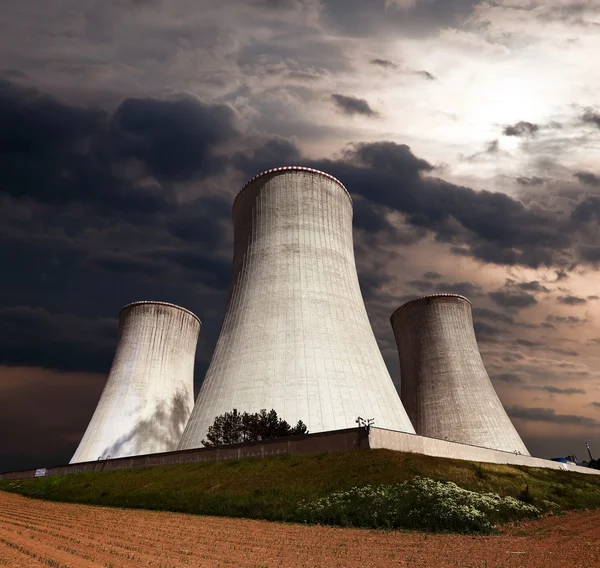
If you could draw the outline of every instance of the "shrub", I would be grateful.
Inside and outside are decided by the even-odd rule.
[[[502,498],[494,493],[479,493],[463,489],[452,482],[442,482],[420,477],[394,485],[356,487],[346,491],[341,491],[300,506],[297,511],[297,520],[313,523],[371,528],[426,530],[436,532],[451,532],[489,534],[502,522],[540,517],[541,510],[511,497]]]
[[[277,415],[276,411],[273,409],[268,412],[264,409],[257,413],[251,414],[247,412],[241,414],[236,408],[232,411],[216,417],[213,423],[209,428],[206,438],[200,442],[206,447],[233,444],[243,442],[265,440],[308,433],[307,427],[301,420],[293,427]]]

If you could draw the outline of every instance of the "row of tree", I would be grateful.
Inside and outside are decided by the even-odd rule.
[[[236,409],[215,418],[214,423],[209,427],[206,440],[202,440],[202,444],[207,447],[233,444],[242,442],[257,441],[308,433],[307,427],[301,420],[293,427],[287,422],[278,416],[274,408],[267,412],[265,408],[259,412],[251,414],[247,412],[241,413]]]

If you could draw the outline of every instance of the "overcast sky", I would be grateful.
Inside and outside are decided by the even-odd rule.
[[[272,166],[298,164],[320,168],[340,178],[355,201],[354,235],[359,277],[374,330],[394,381],[399,382],[399,364],[388,316],[407,299],[427,293],[458,292],[472,300],[477,335],[484,362],[503,403],[532,454],[549,457],[574,453],[586,459],[585,440],[600,457],[600,70],[600,1],[540,0],[111,0],[19,0],[0,7],[0,471],[68,462],[92,415],[116,349],[118,309],[135,300],[163,300],[181,305],[198,314],[203,323],[197,355],[196,391],[209,363],[225,307],[232,252],[231,200],[247,178]]]

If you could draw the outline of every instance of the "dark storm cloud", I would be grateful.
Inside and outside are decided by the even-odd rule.
[[[586,391],[584,389],[574,388],[560,388],[552,386],[532,386],[528,389],[539,390],[547,392],[551,394],[559,394],[569,396],[579,394],[586,394]]]
[[[197,279],[210,287],[219,290],[226,290],[229,286],[231,278],[231,263],[229,259],[225,260],[220,258],[215,258],[203,251],[191,250],[175,250],[171,251],[157,251],[153,253],[153,256],[163,259],[185,269],[198,273]]]
[[[480,0],[438,0],[418,1],[411,7],[397,6],[385,0],[371,0],[367,3],[362,0],[325,0],[322,4],[323,9],[322,18],[324,24],[352,36],[391,35],[395,37],[399,33],[405,36],[419,36],[435,34],[441,29],[448,28],[460,28]]]
[[[438,80],[436,76],[429,72],[425,70],[416,70],[418,71],[414,71],[414,74],[418,75],[428,80],[432,81],[436,81]]]
[[[503,383],[510,384],[523,384],[524,382],[522,378],[518,375],[514,373],[502,373],[496,374],[491,376],[492,380]]]
[[[535,329],[539,327],[539,325],[525,322],[519,322],[515,324],[518,328],[519,327],[527,329]]]
[[[582,119],[584,123],[592,124],[600,128],[600,113],[592,109],[587,109],[582,116]]]
[[[600,246],[594,245],[582,245],[578,247],[579,254],[581,259],[587,262],[596,263],[600,261]]]
[[[575,173],[574,175],[577,179],[583,183],[596,187],[600,186],[600,176],[589,172],[580,171]]]
[[[399,65],[388,59],[375,58],[370,60],[370,64],[381,67],[385,69],[398,69]],[[436,76],[429,72],[425,70],[411,70],[405,69],[401,72],[406,73],[410,73],[414,75],[420,76],[427,80],[434,81],[438,80]]]
[[[461,159],[470,162],[472,162],[483,156],[495,155],[498,154],[500,149],[499,140],[495,139],[490,141],[486,143],[483,151],[476,152],[472,154],[465,156],[461,155]]]
[[[122,102],[114,116],[114,121],[121,131],[116,135],[120,138],[115,144],[119,149],[123,158],[135,157],[145,163],[152,174],[162,180],[182,181],[191,179],[200,175],[205,177],[221,170],[226,163],[224,159],[214,154],[214,147],[233,138],[237,131],[234,125],[235,118],[233,112],[228,106],[207,104],[190,96],[181,96],[174,100],[163,100],[148,98],[129,98]]]
[[[524,291],[531,292],[542,292],[547,293],[551,291],[548,288],[544,286],[538,281],[531,281],[527,282],[524,282],[517,285],[518,288]]]
[[[600,197],[592,195],[584,198],[574,207],[571,213],[571,220],[576,225],[582,225],[591,222],[598,223],[600,220]]]
[[[543,351],[550,352],[565,356],[577,356],[580,354],[573,350],[553,347],[545,343],[537,341],[533,341],[525,339],[520,338],[511,342],[516,346],[525,347],[529,349],[538,349]],[[531,326],[535,328],[537,326]]]
[[[505,194],[474,190],[467,187],[454,185],[438,178],[423,175],[433,170],[433,166],[426,161],[415,156],[408,146],[384,141],[372,143],[358,143],[349,148],[341,160],[325,160],[307,164],[331,173],[343,181],[352,193],[396,211],[403,213],[408,224],[432,231],[438,242],[451,243],[453,252],[491,263],[536,267],[552,265],[571,245],[571,236],[555,213],[538,208],[528,208],[521,202]]]
[[[559,269],[555,271],[556,275],[556,282],[568,279],[569,277],[569,273],[563,269]]]
[[[468,297],[481,296],[482,292],[480,287],[469,282],[456,282],[452,283],[444,282],[435,282],[430,279],[428,280],[415,280],[406,282],[406,284],[413,287],[422,292],[426,292],[449,293],[462,295]]]
[[[178,214],[171,217],[166,223],[166,228],[171,234],[185,242],[211,247],[216,247],[222,242],[224,230],[223,224],[230,221],[232,202],[231,198],[216,196],[206,196],[186,205]]]
[[[567,21],[570,23],[584,25],[590,22],[583,19],[587,12],[597,12],[598,8],[594,2],[583,1],[579,0],[574,0],[566,3],[549,3],[533,2],[528,5],[533,9],[538,8],[536,17],[543,21],[547,21],[558,20],[562,22]]]
[[[481,321],[475,321],[474,324],[474,330],[476,337],[478,343],[492,343],[497,342],[498,336],[502,334],[503,330],[500,328]]]
[[[543,346],[543,343],[524,339],[516,339],[514,342],[515,345],[520,346],[524,346],[530,348],[535,348]]]
[[[348,96],[339,94],[332,94],[331,98],[338,109],[347,115],[361,115],[370,117],[374,117],[378,116],[378,113],[374,111],[366,100],[352,96]]]
[[[538,407],[528,408],[517,405],[507,407],[507,412],[510,417],[535,422],[546,422],[563,425],[574,425],[592,427],[596,427],[600,425],[600,421],[580,415],[575,415],[557,414],[555,410],[548,408],[544,408]]]
[[[371,64],[385,68],[390,68],[394,69],[398,67],[398,65],[393,62],[393,61],[385,59],[375,58],[370,60]]]
[[[168,192],[156,184],[143,184],[140,179],[133,179],[125,172],[118,174],[119,168],[126,170],[132,159],[138,160],[147,171],[162,182],[206,177],[225,165],[212,151],[215,146],[232,138],[234,131],[232,110],[223,105],[209,105],[189,97],[167,100],[135,98],[124,99],[112,117],[102,111],[69,105],[31,88],[24,88],[3,80],[0,89],[0,191],[18,198],[27,198],[44,203],[60,205],[72,202],[86,203],[102,208],[151,213],[171,207]]]
[[[543,184],[545,180],[542,178],[537,176],[529,177],[524,176],[520,176],[516,178],[517,183],[524,186],[535,186]]]
[[[381,287],[391,281],[391,278],[382,271],[372,271],[368,272],[359,272],[359,283],[364,300],[368,302],[370,300],[379,296]]]
[[[365,199],[359,198],[353,200],[353,227],[374,234],[382,232],[388,232],[394,234],[394,227],[387,221],[382,207]],[[421,238],[417,237],[417,241]]]
[[[493,140],[488,143],[485,150],[485,153],[492,154],[496,154],[499,150],[499,141],[497,140]]]
[[[502,307],[508,308],[521,309],[529,307],[537,304],[536,298],[532,295],[525,292],[498,290],[499,291],[489,292],[488,295],[491,298],[493,302]]]
[[[472,311],[474,318],[484,318],[493,321],[501,323],[510,324],[514,324],[514,318],[510,315],[501,313],[485,308],[477,307],[473,307]]]
[[[540,127],[536,124],[526,121],[521,121],[511,125],[505,125],[502,133],[506,136],[520,137],[533,136],[537,133]]]
[[[164,266],[159,265],[155,260],[133,256],[129,254],[114,252],[102,253],[90,256],[84,263],[84,266],[115,273],[124,274],[131,273],[148,276],[157,276],[164,272]]]
[[[557,296],[557,302],[561,304],[569,305],[573,306],[574,305],[579,305],[586,304],[587,300],[585,298],[569,295],[565,296]]]
[[[194,272],[193,280],[196,284],[201,283],[215,290],[227,290],[231,277],[231,261],[211,256],[202,247],[198,250],[194,249],[154,250],[147,253],[127,254],[115,252],[105,252],[91,257],[84,262],[86,266],[109,272],[123,274],[134,273],[152,278],[172,274],[174,269]]]
[[[587,319],[583,319],[575,316],[565,316],[549,315],[546,317],[546,321],[551,324],[560,324],[577,325],[581,325],[587,323]]]
[[[97,164],[95,160],[88,163],[83,149],[88,142],[106,129],[107,117],[102,111],[68,106],[31,88],[24,88],[0,79],[0,122],[3,126],[0,132],[0,190],[16,197],[28,197],[44,202],[63,203],[75,200],[87,200],[105,197],[115,184],[111,181],[104,194],[102,187],[108,176],[103,167],[108,164]]]
[[[30,88],[0,81],[0,164],[0,263],[12,269],[4,273],[0,296],[0,334],[5,338],[0,355],[0,363],[15,365],[38,365],[64,371],[107,372],[115,349],[117,330],[116,315],[121,306],[135,300],[163,300],[182,305],[201,315],[204,308],[223,304],[231,275],[229,241],[231,230],[231,197],[200,193],[196,200],[179,202],[173,190],[178,182],[203,180],[214,173],[222,173],[228,163],[218,157],[219,144],[229,142],[236,131],[234,114],[226,105],[211,105],[189,96],[171,96],[167,99],[127,98],[112,113],[72,105]],[[202,332],[216,334],[219,322],[212,315],[204,324]],[[211,351],[200,339],[198,365],[205,365]]]
[[[250,3],[255,6],[269,9],[270,10],[291,10],[304,3],[303,0],[250,0]]]
[[[423,274],[423,278],[430,280],[439,280],[443,275],[437,272],[433,271],[428,271]]]
[[[581,354],[579,352],[569,349],[557,348],[551,347],[547,347],[543,350],[553,353],[557,353],[555,354],[566,356],[577,357]]]
[[[286,139],[278,137],[274,137],[265,141],[259,146],[247,152],[238,152],[233,155],[232,160],[233,165],[244,173],[248,178],[270,169],[286,165],[296,165],[301,162],[299,151],[294,144]]]
[[[43,309],[26,306],[15,306],[0,308],[0,335],[3,339],[0,349],[0,364],[10,365],[36,366],[65,371],[85,371],[108,372],[116,343],[118,320],[108,318],[92,319],[69,314],[51,314]]]

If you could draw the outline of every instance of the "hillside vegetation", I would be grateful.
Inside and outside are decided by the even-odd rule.
[[[494,493],[502,497],[512,497],[546,512],[600,506],[600,477],[562,471],[518,466],[483,464],[382,450],[369,450],[301,455],[290,455],[261,459],[251,459],[76,474],[19,481],[0,481],[0,489],[32,497],[58,501],[214,515],[285,521],[299,521],[298,511],[309,504],[336,493],[345,492],[357,487],[391,485],[421,477],[439,481],[450,481],[469,491]]]

